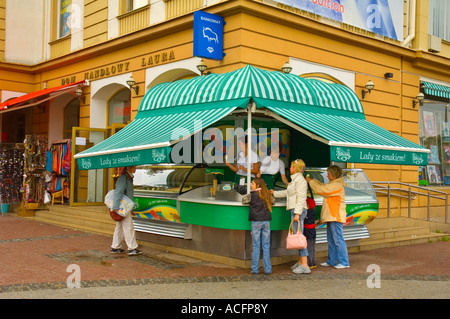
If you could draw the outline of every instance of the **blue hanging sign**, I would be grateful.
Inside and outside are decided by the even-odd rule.
[[[223,17],[201,11],[196,11],[194,14],[194,33],[193,37],[194,43],[193,55],[199,57],[217,60],[222,60],[224,55],[223,50],[223,31],[224,21]]]

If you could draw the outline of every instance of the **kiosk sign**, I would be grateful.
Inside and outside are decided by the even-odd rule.
[[[217,60],[222,60],[224,55],[223,52],[223,29],[224,21],[223,17],[201,11],[196,11],[194,14],[194,33],[193,37],[194,45],[193,55],[195,56]]]

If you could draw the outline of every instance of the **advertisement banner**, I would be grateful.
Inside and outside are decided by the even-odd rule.
[[[194,14],[194,34],[193,38],[194,42],[194,49],[193,56],[218,60],[222,60],[224,55],[223,52],[223,31],[224,21],[223,17],[201,11],[196,11]]]
[[[133,166],[149,164],[155,164],[170,163],[170,156],[171,147],[166,147],[164,148],[160,148],[148,149],[126,152],[101,155],[79,158],[77,159],[79,168],[80,170],[97,169],[101,169],[118,167]]]
[[[319,16],[360,28],[395,40],[403,41],[403,0],[274,0],[277,2],[299,9],[313,13]]]
[[[428,157],[428,153],[414,152],[390,150],[362,148],[344,147],[336,147],[332,146],[330,149],[331,161],[355,163],[393,164],[394,165],[415,165],[420,166],[427,165]]]

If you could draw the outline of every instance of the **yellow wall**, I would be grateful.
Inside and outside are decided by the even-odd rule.
[[[417,143],[419,126],[419,108],[412,109],[412,101],[419,91],[420,75],[450,82],[448,71],[449,59],[438,55],[401,47],[398,43],[388,42],[320,23],[309,17],[293,11],[255,1],[225,1],[210,8],[209,12],[223,15],[226,21],[224,39],[224,48],[226,55],[223,61],[206,61],[210,71],[220,73],[234,70],[247,64],[266,69],[278,70],[291,57],[350,71],[355,73],[356,86],[355,91],[361,98],[361,90],[369,79],[375,83],[375,88],[362,102],[367,119],[372,122]],[[192,14],[186,14],[121,38],[107,41],[107,0],[85,1],[84,50],[28,68],[13,70],[7,74],[0,75],[0,88],[28,92],[39,89],[44,80],[50,87],[61,85],[61,79],[73,77],[78,81],[84,79],[86,73],[95,75],[93,80],[100,79],[95,74],[119,64],[127,64],[122,73],[131,71],[141,89],[138,96],[132,91],[132,102],[133,118],[144,93],[145,71],[149,67],[182,60],[192,57]],[[354,166],[364,168],[372,180],[394,180],[417,184],[417,167],[389,165],[359,165]],[[83,91],[87,101],[81,107],[80,126],[89,127],[90,113],[90,87],[85,87]],[[149,65],[149,58],[173,52],[173,58]],[[395,74],[391,80],[383,78],[386,71]]]

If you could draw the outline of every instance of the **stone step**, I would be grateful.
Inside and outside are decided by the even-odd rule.
[[[82,207],[71,207],[63,205],[56,205],[52,206],[48,206],[48,210],[37,210],[34,217],[26,217],[37,221],[56,225],[74,229],[92,232],[109,235],[113,234],[115,226],[115,222],[111,219],[107,210],[105,207],[92,206]]]
[[[401,238],[410,236],[414,236],[425,235],[430,233],[430,229],[423,227],[398,227],[400,228],[381,230],[370,230],[370,238],[367,240],[377,240],[388,239]]]
[[[355,251],[360,251],[376,249],[392,247],[397,247],[425,243],[442,239],[447,234],[439,233],[435,233],[429,232],[425,234],[414,235],[399,237],[395,237],[379,239],[374,239],[370,238],[366,239],[361,239],[360,244]]]

